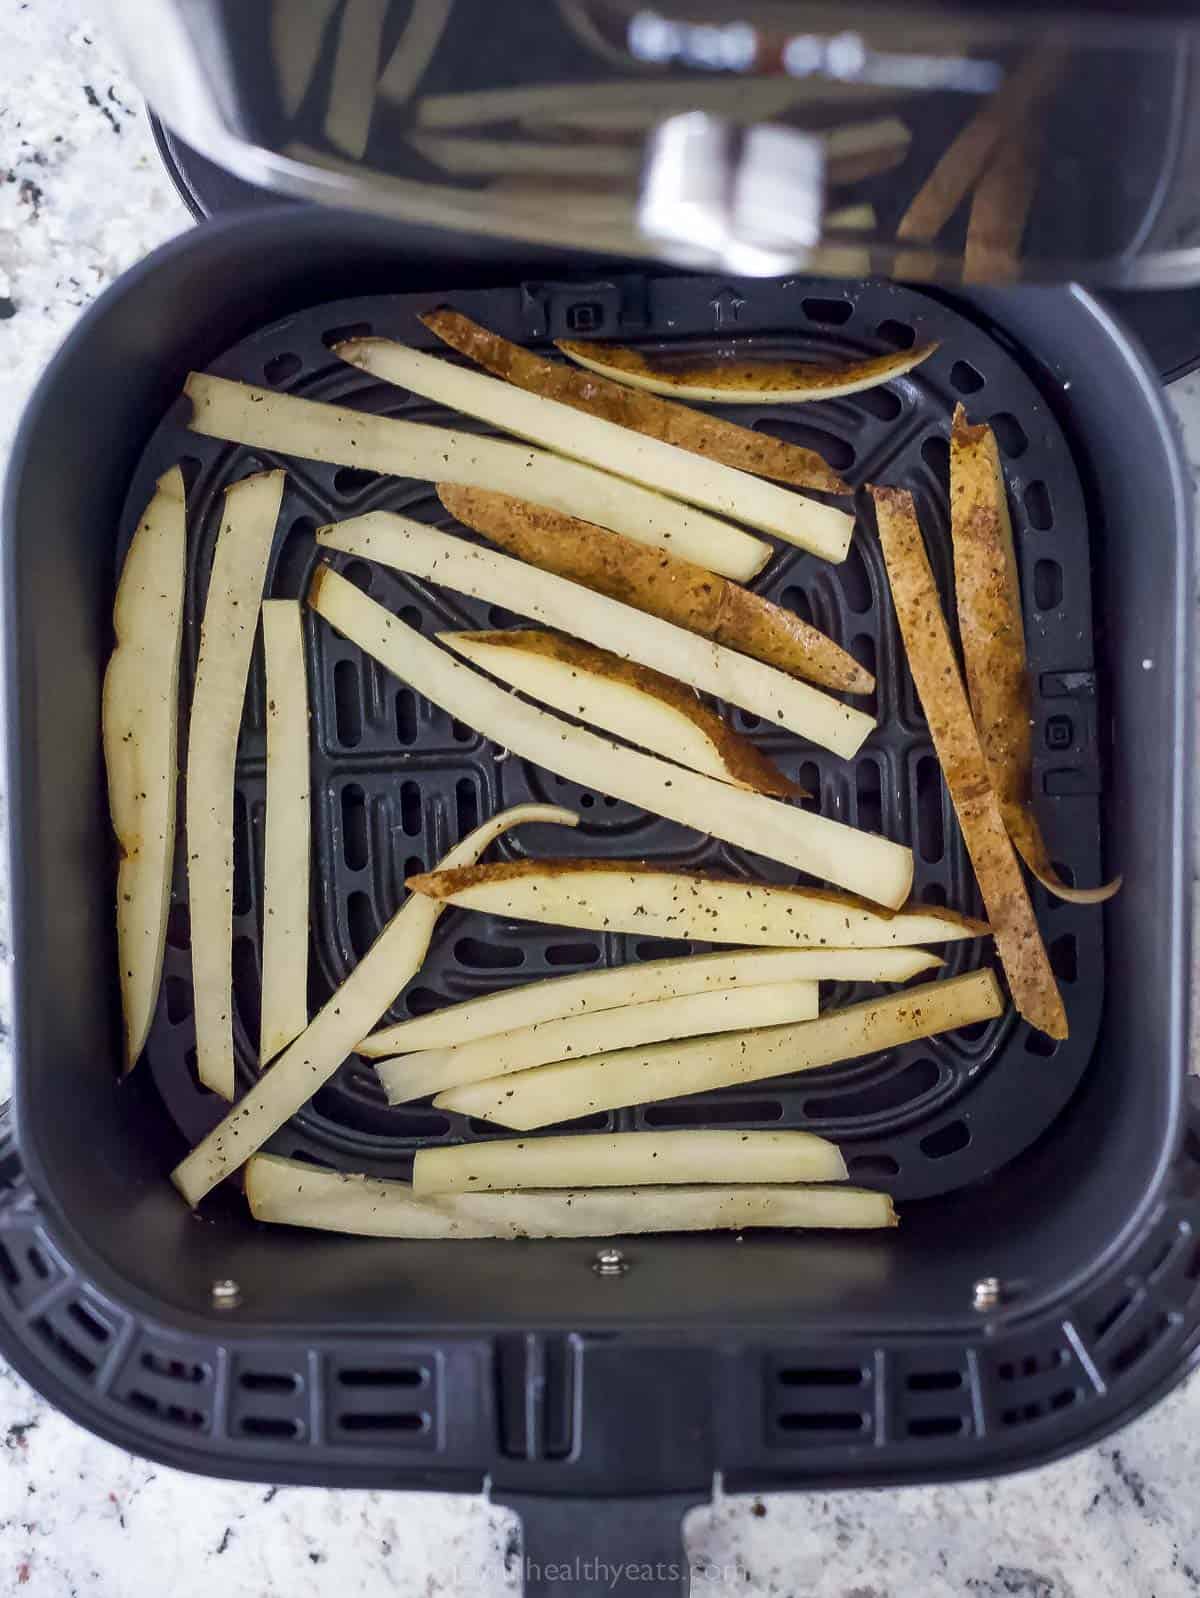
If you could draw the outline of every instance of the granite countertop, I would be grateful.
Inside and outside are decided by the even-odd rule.
[[[244,1486],[190,1477],[121,1453],[59,1415],[0,1363],[0,1591],[40,1598],[133,1598],[153,1590],[197,1598],[219,1583],[223,1598],[255,1598],[281,1591],[304,1598],[348,1578],[363,1595],[398,1594],[405,1598],[495,1598],[520,1591],[520,1555],[513,1516],[476,1498]],[[1194,1507],[1200,1471],[1200,1383],[1193,1381],[1116,1437],[1063,1463],[994,1482],[892,1491],[726,1499],[689,1517],[686,1544],[698,1572],[694,1591],[780,1598],[891,1598],[921,1591],[930,1598],[1084,1598],[1200,1593],[1200,1521]],[[78,0],[0,0],[0,467],[28,390],[79,312],[119,273],[191,221],[160,168],[137,94],[105,45],[102,23]],[[1186,379],[1172,389],[1192,461],[1200,463],[1200,379]],[[5,892],[0,884],[0,1073],[7,1073]]]

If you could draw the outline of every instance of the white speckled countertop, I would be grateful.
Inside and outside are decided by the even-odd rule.
[[[191,1598],[219,1589],[223,1598],[310,1597],[341,1581],[366,1598],[492,1598],[520,1592],[520,1558],[513,1517],[474,1498],[253,1487],[197,1479],[127,1456],[62,1418],[0,1364],[0,1592],[39,1598],[140,1598],[153,1591]],[[991,1483],[895,1491],[724,1500],[689,1519],[686,1543],[698,1573],[695,1591],[779,1598],[960,1598],[1119,1598],[1200,1594],[1200,1383],[1193,1382],[1115,1438],[1064,1463]],[[0,470],[28,390],[81,309],[127,266],[191,221],[159,166],[138,99],[81,0],[0,0]],[[1197,377],[1173,389],[1192,461],[1200,464],[1200,382]],[[3,1001],[7,991],[4,883],[0,884],[0,1071],[7,1072]]]

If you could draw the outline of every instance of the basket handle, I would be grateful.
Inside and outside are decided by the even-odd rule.
[[[523,1534],[522,1573],[524,1598],[686,1598],[691,1588],[689,1561],[683,1544],[682,1521],[687,1510],[709,1501],[708,1495],[695,1493],[631,1498],[575,1498],[493,1494],[493,1499],[519,1513]]]

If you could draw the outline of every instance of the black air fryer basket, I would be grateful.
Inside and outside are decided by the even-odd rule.
[[[1188,1129],[1186,1063],[1191,494],[1155,378],[1105,310],[1076,288],[944,296],[883,284],[716,280],[626,269],[322,212],[292,209],[201,227],[128,274],[85,318],[38,389],[16,446],[5,509],[4,581],[16,973],[16,1113],[0,1193],[0,1347],[34,1384],[84,1424],[123,1445],[199,1472],[285,1482],[480,1490],[520,1508],[535,1563],[616,1552],[629,1561],[678,1561],[680,1509],[708,1497],[718,1470],[728,1491],[923,1481],[1009,1470],[1071,1450],[1141,1410],[1191,1364],[1200,1312],[1200,1144]],[[118,563],[154,476],[182,457],[189,490],[190,583],[183,677],[188,695],[221,489],[274,458],[189,433],[179,387],[191,366],[375,411],[445,422],[446,414],[340,363],[329,346],[360,330],[434,347],[416,315],[445,302],[532,346],[568,333],[847,356],[940,340],[939,353],[906,378],[851,398],[739,415],[819,450],[856,485],[884,479],[915,491],[939,580],[948,593],[947,436],[956,400],[998,433],[1015,516],[1035,692],[1038,805],[1055,858],[1082,883],[1122,870],[1126,886],[1103,911],[1035,899],[1071,1019],[1071,1041],[1055,1047],[1014,1016],[865,1062],[594,1118],[587,1127],[806,1126],[838,1139],[855,1180],[896,1194],[904,1220],[898,1233],[662,1237],[623,1244],[625,1270],[597,1270],[597,1243],[388,1243],[256,1227],[233,1191],[191,1216],[165,1176],[222,1109],[195,1079],[185,878],[178,872],[163,987],[146,1061],[121,1084],[112,902],[114,867],[99,739],[99,698]],[[309,614],[315,858],[310,1004],[323,1003],[402,900],[404,875],[430,866],[485,814],[527,798],[553,799],[580,811],[582,839],[528,827],[500,850],[632,855],[783,880],[780,869],[529,767],[433,709]],[[782,551],[759,586],[835,635],[878,675],[878,729],[848,764],[735,713],[735,723],[813,791],[823,812],[914,844],[917,897],[974,910],[976,890],[907,672],[868,516],[843,567]],[[427,966],[396,1001],[395,1018],[534,977],[659,956],[688,947],[451,914],[443,918]],[[494,1129],[426,1107],[387,1108],[370,1068],[353,1059],[270,1147],[326,1166],[405,1177],[419,1145],[494,1135]],[[379,506],[446,521],[430,486],[291,460],[269,591],[304,594],[319,523]],[[264,751],[261,661],[247,693],[235,809],[235,1005],[244,1083],[257,1030]],[[339,556],[345,572],[415,626],[506,625],[507,614]],[[990,956],[971,944],[951,946],[950,972]]]

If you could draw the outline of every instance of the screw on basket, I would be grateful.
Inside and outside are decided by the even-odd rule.
[[[598,1276],[611,1277],[623,1275],[629,1268],[629,1264],[620,1249],[609,1247],[598,1250],[593,1263],[593,1269]]]
[[[1005,1296],[1001,1282],[995,1276],[978,1279],[974,1285],[972,1300],[973,1307],[976,1311],[985,1312],[999,1307]]]
[[[232,1279],[219,1279],[212,1282],[211,1299],[214,1308],[225,1310],[235,1309],[241,1304],[242,1298],[239,1284]]]

